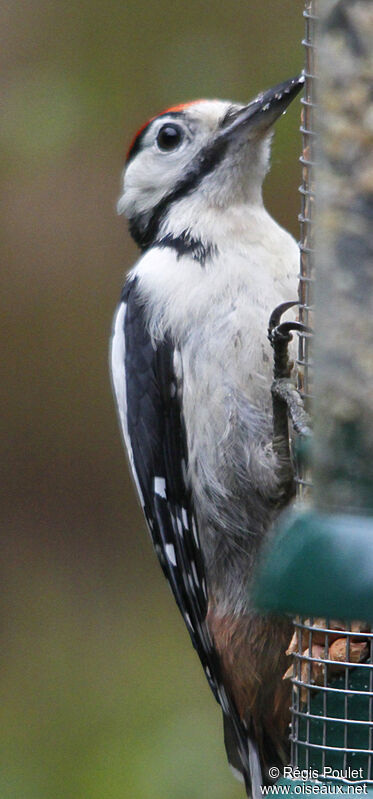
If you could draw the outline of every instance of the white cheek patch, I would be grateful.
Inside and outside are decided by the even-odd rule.
[[[219,123],[231,103],[217,100],[209,101],[203,100],[173,109],[182,111],[179,123],[184,133],[180,146],[173,150],[163,151],[156,144],[157,135],[162,126],[168,123],[172,125],[179,122],[175,116],[168,117],[165,113],[151,121],[144,133],[136,153],[129,161],[123,175],[123,190],[117,205],[118,213],[125,214],[129,217],[148,213],[184,179],[191,163],[219,128]]]

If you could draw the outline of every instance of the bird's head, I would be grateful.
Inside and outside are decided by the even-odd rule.
[[[285,111],[304,83],[303,75],[286,81],[259,95],[246,106],[218,100],[200,100],[173,107],[153,118],[137,132],[129,149],[123,176],[123,188],[117,209],[128,217],[132,236],[144,251],[171,227],[173,233],[180,235],[206,208],[225,208],[230,205],[246,203],[261,203],[262,182],[269,166],[270,144],[273,123]]]

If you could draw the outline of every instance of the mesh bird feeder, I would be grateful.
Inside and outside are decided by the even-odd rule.
[[[304,792],[304,779],[320,792],[320,782],[334,793],[336,784],[353,793],[373,792],[373,525],[373,2],[369,0],[307,0],[305,7],[305,83],[301,130],[303,136],[301,206],[300,320],[316,329],[312,351],[309,334],[299,335],[299,388],[315,422],[312,442],[295,442],[297,501],[295,510],[282,519],[265,557],[257,591],[257,604],[261,609],[296,614],[291,645],[292,665],[288,677],[292,682],[291,731],[291,780],[282,780],[296,793]],[[303,770],[303,790],[296,778],[296,769]]]

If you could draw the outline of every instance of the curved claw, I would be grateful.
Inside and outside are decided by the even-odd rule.
[[[275,308],[270,317],[268,327],[268,338],[272,344],[275,338],[279,339],[282,338],[290,340],[292,332],[309,333],[313,332],[311,328],[300,322],[294,321],[288,321],[281,323],[280,322],[282,315],[291,308],[299,304],[299,300],[282,303]]]
[[[277,336],[281,336],[286,338],[290,337],[291,332],[312,333],[313,329],[300,322],[294,321],[288,321],[280,324],[274,329],[272,329],[271,334],[271,338],[274,332]]]
[[[279,325],[281,317],[284,313],[292,307],[299,304],[299,300],[293,301],[285,302],[276,307],[271,314],[268,325],[268,331],[269,335],[271,334],[273,329]]]

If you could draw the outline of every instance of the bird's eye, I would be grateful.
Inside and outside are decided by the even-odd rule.
[[[180,144],[183,138],[183,131],[178,125],[170,124],[169,123],[162,126],[158,132],[156,141],[160,150],[165,151],[171,151],[176,149]]]

